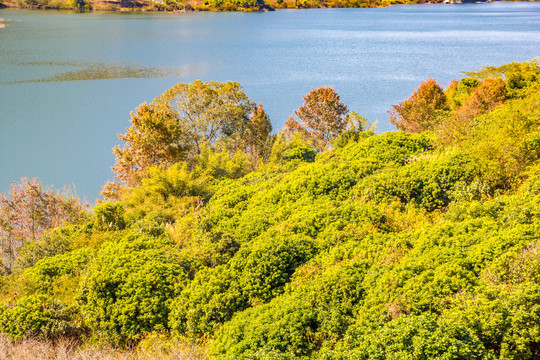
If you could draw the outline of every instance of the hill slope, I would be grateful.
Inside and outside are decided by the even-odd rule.
[[[116,346],[144,345],[150,339],[158,338],[197,342],[211,359],[530,359],[540,358],[540,69],[535,61],[475,72],[441,92],[444,102],[423,88],[438,86],[426,81],[411,98],[394,107],[394,121],[405,130],[376,135],[364,127],[357,135],[334,140],[332,148],[317,153],[309,141],[283,135],[274,142],[271,156],[253,171],[241,156],[209,149],[195,167],[183,161],[164,168],[151,167],[138,185],[122,190],[117,201],[98,204],[91,214],[46,233],[40,240],[25,244],[11,272],[2,278],[0,332],[17,340],[29,335],[51,338],[74,337],[105,341]]]

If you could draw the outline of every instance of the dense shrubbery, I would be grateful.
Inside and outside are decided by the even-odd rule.
[[[309,99],[288,134],[269,135],[268,116],[239,90],[238,83],[227,84],[245,103],[232,102],[238,116],[231,127],[222,125],[217,108],[206,114],[222,126],[220,135],[205,145],[167,148],[154,160],[150,146],[135,165],[136,174],[111,192],[117,200],[96,205],[92,214],[66,220],[60,227],[48,229],[18,249],[11,273],[1,277],[0,333],[17,339],[28,336],[55,337],[83,335],[119,346],[143,344],[163,338],[199,341],[213,359],[535,359],[540,357],[540,113],[540,70],[535,62],[485,69],[453,83],[444,91],[433,81],[426,82],[411,98],[394,107],[394,114],[405,131],[375,135],[357,114],[348,115],[333,92],[326,88],[322,97],[337,106],[322,124],[307,119],[321,109]],[[168,107],[156,119],[141,109],[134,117],[148,125],[168,123],[179,142],[189,129],[180,128]],[[129,135],[144,145],[150,141],[133,128]],[[211,93],[222,85],[191,85]]]
[[[0,308],[0,332],[15,339],[32,336],[52,339],[64,336],[77,336],[82,330],[77,323],[77,309],[65,305],[58,301],[43,295],[25,297],[19,300],[15,306]]]
[[[176,332],[193,335],[211,334],[216,327],[231,318],[233,314],[248,307],[266,302],[283,292],[283,288],[298,266],[310,259],[316,252],[315,245],[309,237],[289,234],[282,234],[278,233],[260,237],[253,242],[241,247],[228,264],[199,272],[194,279],[175,301],[171,318],[171,322]]]
[[[95,256],[95,250],[91,248],[82,248],[59,255],[45,258],[39,261],[32,267],[25,271],[25,275],[41,286],[46,290],[61,276],[76,276],[81,274],[85,270],[87,263]]]
[[[183,260],[167,240],[136,235],[127,235],[117,241],[104,244],[100,249],[82,281],[81,294],[82,311],[90,328],[115,342],[140,339],[144,334],[155,330],[166,329],[169,310],[169,304],[174,296],[179,293],[187,280],[187,274],[190,265]]]

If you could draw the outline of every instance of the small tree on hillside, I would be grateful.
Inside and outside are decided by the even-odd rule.
[[[506,97],[506,83],[501,79],[495,79],[489,78],[482,81],[479,85],[475,87],[470,96],[466,101],[463,106],[456,111],[456,116],[463,121],[469,121],[478,116],[489,112],[504,101]]]
[[[396,125],[397,128],[406,132],[417,133],[427,130],[432,130],[439,122],[441,118],[441,111],[445,111],[449,110],[446,97],[441,86],[433,79],[430,78],[420,84],[417,89],[410,98],[401,102],[397,105],[392,105],[392,110],[388,112],[391,116],[389,119],[392,124]]]
[[[174,163],[184,160],[188,162],[206,149],[219,142],[219,146],[230,150],[245,149],[250,138],[243,136],[247,130],[254,126],[249,116],[256,107],[253,101],[248,98],[238,82],[202,82],[198,80],[189,84],[179,83],[149,104],[142,104],[131,116],[132,126],[127,129],[127,133],[119,135],[120,139],[125,141],[124,147],[116,147],[113,151],[116,156],[116,163],[113,168],[117,178],[130,186],[138,185],[146,170],[151,166],[167,167]],[[258,125],[259,136],[268,136],[271,129],[266,115],[263,120],[256,120],[264,125]],[[119,188],[117,183],[108,183],[103,190],[104,194],[117,192]]]
[[[123,147],[116,146],[112,151],[116,156],[116,163],[112,168],[118,178],[129,186],[139,183],[144,171],[153,165],[167,166],[186,158],[190,147],[187,132],[178,119],[174,111],[168,105],[158,102],[148,104],[142,103],[131,116],[131,125],[125,134],[119,134],[118,137],[125,142]]]
[[[286,123],[286,132],[290,134],[297,133],[303,134],[307,138],[311,140],[315,148],[320,151],[330,145],[330,140],[345,130],[348,124],[347,117],[348,110],[346,105],[340,101],[340,96],[335,90],[329,87],[321,87],[314,89],[303,97],[304,103],[295,113],[299,120],[291,116]]]
[[[66,222],[76,219],[85,214],[87,205],[67,193],[63,195],[56,192],[49,186],[45,186],[36,178],[31,179],[21,178],[20,182],[12,184],[8,193],[0,193],[0,248],[1,258],[5,268],[10,271],[20,249],[27,241],[38,241],[46,230],[59,226]]]
[[[248,154],[250,155],[254,163],[257,163],[261,158],[266,159],[268,158],[271,146],[271,138],[272,126],[269,117],[265,111],[264,111],[261,103],[259,103],[257,108],[254,109],[249,120],[247,128],[244,135],[246,139],[244,139]]]
[[[439,125],[437,130],[439,142],[448,144],[468,138],[474,119],[479,116],[491,112],[495,107],[503,102],[506,98],[506,85],[503,80],[489,78],[480,82],[476,80],[477,84],[469,92],[471,94],[461,94],[461,100],[453,102],[456,104],[463,102],[463,105],[459,106],[452,114],[444,119]]]

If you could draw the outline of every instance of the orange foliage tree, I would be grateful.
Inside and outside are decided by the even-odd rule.
[[[433,79],[430,78],[420,84],[417,89],[410,98],[403,101],[396,105],[392,105],[392,110],[388,112],[391,115],[389,120],[393,124],[400,130],[413,133],[418,133],[427,130],[433,130],[440,120],[442,111],[447,111],[449,108],[446,97],[441,86]]]
[[[265,111],[264,111],[261,103],[259,103],[257,108],[254,109],[248,123],[244,136],[244,143],[243,145],[255,164],[261,159],[266,159],[269,155],[269,150],[270,152],[272,126],[269,117]]]
[[[116,146],[112,151],[116,156],[116,163],[112,168],[118,178],[129,186],[139,183],[144,170],[153,165],[167,166],[186,158],[189,141],[183,128],[179,126],[177,116],[169,106],[157,102],[148,104],[144,103],[137,107],[136,111],[131,113],[131,125],[125,134],[119,134],[118,137],[125,142],[123,147]]]
[[[456,116],[463,121],[469,121],[479,115],[487,113],[493,110],[498,105],[504,101],[506,97],[506,83],[501,79],[497,79],[489,78],[482,81],[479,85],[475,87],[470,96],[463,106],[456,111]]]
[[[285,129],[288,134],[299,133],[311,140],[315,148],[320,151],[329,146],[331,139],[345,130],[348,124],[347,117],[348,110],[346,105],[340,101],[340,96],[333,88],[327,87],[321,87],[311,90],[307,95],[303,96],[304,104],[297,109],[295,113],[299,120],[290,115]]]
[[[487,78],[480,82],[474,79],[468,79],[466,81],[475,85],[463,94],[457,94],[455,90],[459,87],[458,83],[454,81],[450,86],[447,93],[452,102],[457,105],[463,102],[452,114],[444,119],[438,126],[438,138],[441,143],[449,144],[469,137],[469,133],[474,119],[479,116],[491,112],[495,107],[503,102],[506,98],[506,86],[504,81],[500,79]]]

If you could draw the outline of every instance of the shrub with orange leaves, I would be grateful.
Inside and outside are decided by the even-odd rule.
[[[440,121],[442,112],[449,110],[447,100],[442,88],[434,79],[430,78],[420,84],[417,89],[410,98],[403,101],[396,105],[392,105],[392,110],[388,112],[391,116],[389,119],[392,124],[396,125],[397,128],[406,132],[418,133],[427,130],[432,130]]]

